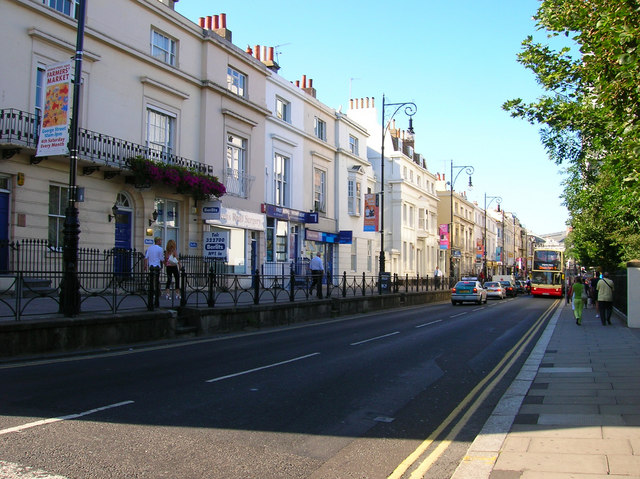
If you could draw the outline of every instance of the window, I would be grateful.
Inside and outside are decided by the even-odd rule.
[[[316,117],[315,120],[314,132],[317,138],[321,139],[326,141],[326,122]]]
[[[426,231],[427,229],[426,224],[425,209],[423,208],[419,208],[418,211],[418,229],[421,230]]]
[[[274,218],[267,218],[267,246],[266,250],[268,262],[283,262],[287,261],[288,245],[288,223],[285,221],[281,221]]]
[[[325,197],[326,193],[326,172],[322,170],[316,168],[314,171],[314,180],[313,178],[314,186],[314,211],[325,213],[326,211]]]
[[[46,4],[50,7],[60,12],[73,18],[77,17],[78,0],[43,0],[42,3]]]
[[[68,202],[68,188],[66,187],[54,185],[49,185],[49,205],[48,238],[50,246],[55,249],[63,249],[63,229],[65,217],[65,212]]]
[[[160,153],[160,157],[166,160],[166,156],[173,154],[174,144],[176,117],[165,112],[152,108],[147,108],[147,145],[150,149]]]
[[[276,100],[276,117],[288,123],[291,123],[290,110],[290,103],[285,100],[281,98],[277,97]]]
[[[43,110],[44,96],[45,74],[45,66],[38,65],[36,72],[36,78],[35,101],[35,111],[38,121],[42,118]]]
[[[277,153],[276,152],[274,159],[273,175],[274,179],[274,204],[278,206],[288,206],[288,196],[287,192],[288,172],[289,158]]]
[[[367,271],[370,272],[372,271],[372,251],[373,249],[372,244],[372,240],[367,240]]]
[[[351,215],[360,216],[362,208],[362,204],[361,183],[354,178],[350,178],[348,181],[348,213]]]
[[[353,238],[351,246],[351,270],[353,271],[357,271],[357,238]]]
[[[242,97],[246,97],[246,75],[239,72],[233,68],[229,66],[227,70],[227,86],[228,90]]]
[[[246,169],[247,140],[239,137],[233,134],[228,134],[227,139],[227,161],[225,173],[225,186],[228,194],[245,197],[247,190],[246,184],[247,180]]]
[[[176,41],[157,31],[152,30],[151,35],[151,52],[152,56],[160,61],[170,65],[175,66],[176,62]]]
[[[158,198],[154,199],[154,207],[158,214],[157,221],[153,224],[154,228],[154,236],[158,236],[162,238],[164,244],[172,239],[177,243],[179,252],[179,232],[180,226],[179,203],[175,201]]]
[[[349,135],[349,144],[350,152],[355,155],[359,155],[359,139],[351,135]]]
[[[415,214],[414,207],[415,206],[411,205],[409,207],[409,219],[408,217],[409,222],[409,226],[412,228],[414,228],[415,224]]]

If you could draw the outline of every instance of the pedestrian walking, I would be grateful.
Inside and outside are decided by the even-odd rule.
[[[597,288],[598,308],[601,318],[602,325],[611,324],[611,318],[613,303],[614,282],[609,278],[609,273],[604,271],[603,276],[598,283]]]
[[[310,288],[309,294],[312,294],[315,286],[317,289],[317,296],[320,300],[323,297],[322,292],[322,281],[324,270],[323,263],[321,257],[321,252],[318,251],[315,257],[310,261],[309,268],[311,271],[312,278],[312,282]]]
[[[144,265],[145,271],[149,271],[151,277],[150,282],[151,293],[149,296],[149,300],[157,307],[159,307],[160,289],[160,271],[164,257],[164,252],[161,246],[162,240],[159,236],[154,239],[154,244],[148,248],[145,254],[145,261]]]
[[[589,290],[590,294],[590,299],[593,306],[596,310],[596,318],[599,318],[599,313],[597,299],[597,283],[599,282],[598,273],[594,272],[593,276],[590,281],[590,286]]]
[[[180,299],[180,271],[179,273],[180,265],[178,257],[176,242],[172,239],[167,242],[164,259],[164,263],[166,268],[167,279],[165,287],[165,295],[167,299],[170,299],[170,288],[172,280],[172,276],[175,280],[175,294],[176,299]]]
[[[435,285],[436,289],[439,289],[441,280],[442,272],[437,265],[434,272]]]
[[[571,297],[573,313],[576,320],[576,324],[581,326],[581,321],[584,303],[583,301],[584,285],[582,279],[579,275],[571,287]]]

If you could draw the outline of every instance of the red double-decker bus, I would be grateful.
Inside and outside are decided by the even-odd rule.
[[[557,248],[542,247],[534,250],[531,283],[531,295],[539,297],[543,296],[556,297],[562,297],[564,293],[564,250]]]

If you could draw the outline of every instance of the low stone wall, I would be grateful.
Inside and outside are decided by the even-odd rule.
[[[164,310],[159,310],[154,312],[140,311],[124,314],[69,318],[47,318],[0,322],[0,357],[15,357],[58,352],[70,352],[79,350],[143,342],[175,337],[176,321],[175,313]]]
[[[279,326],[332,317],[353,315],[406,306],[412,306],[448,300],[451,294],[447,291],[437,291],[389,294],[344,298],[335,298],[238,307],[232,308],[182,308],[178,314],[167,310],[147,311],[137,311],[125,314],[90,316],[82,316],[75,318],[46,318],[0,322],[0,358],[12,358],[59,352],[72,352],[101,347],[115,347],[129,344],[175,338],[186,331],[199,336]]]
[[[187,324],[196,328],[198,335],[204,335],[258,328],[279,326],[319,319],[366,313],[374,311],[445,301],[450,299],[450,292],[446,290],[425,292],[401,293],[319,300],[312,299],[302,302],[294,302],[265,305],[255,305],[233,308],[184,308],[181,312],[181,317]]]

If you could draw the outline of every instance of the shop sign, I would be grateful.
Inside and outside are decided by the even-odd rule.
[[[338,235],[334,233],[322,232],[306,229],[305,232],[305,239],[309,241],[323,242],[328,243],[338,243]]]
[[[201,211],[202,219],[207,220],[220,220],[221,212],[221,201],[217,200],[212,201],[207,201],[202,203]]]
[[[229,238],[229,231],[210,231],[203,233],[203,241],[204,247],[203,256],[207,259],[223,260],[227,262],[227,254]]]

